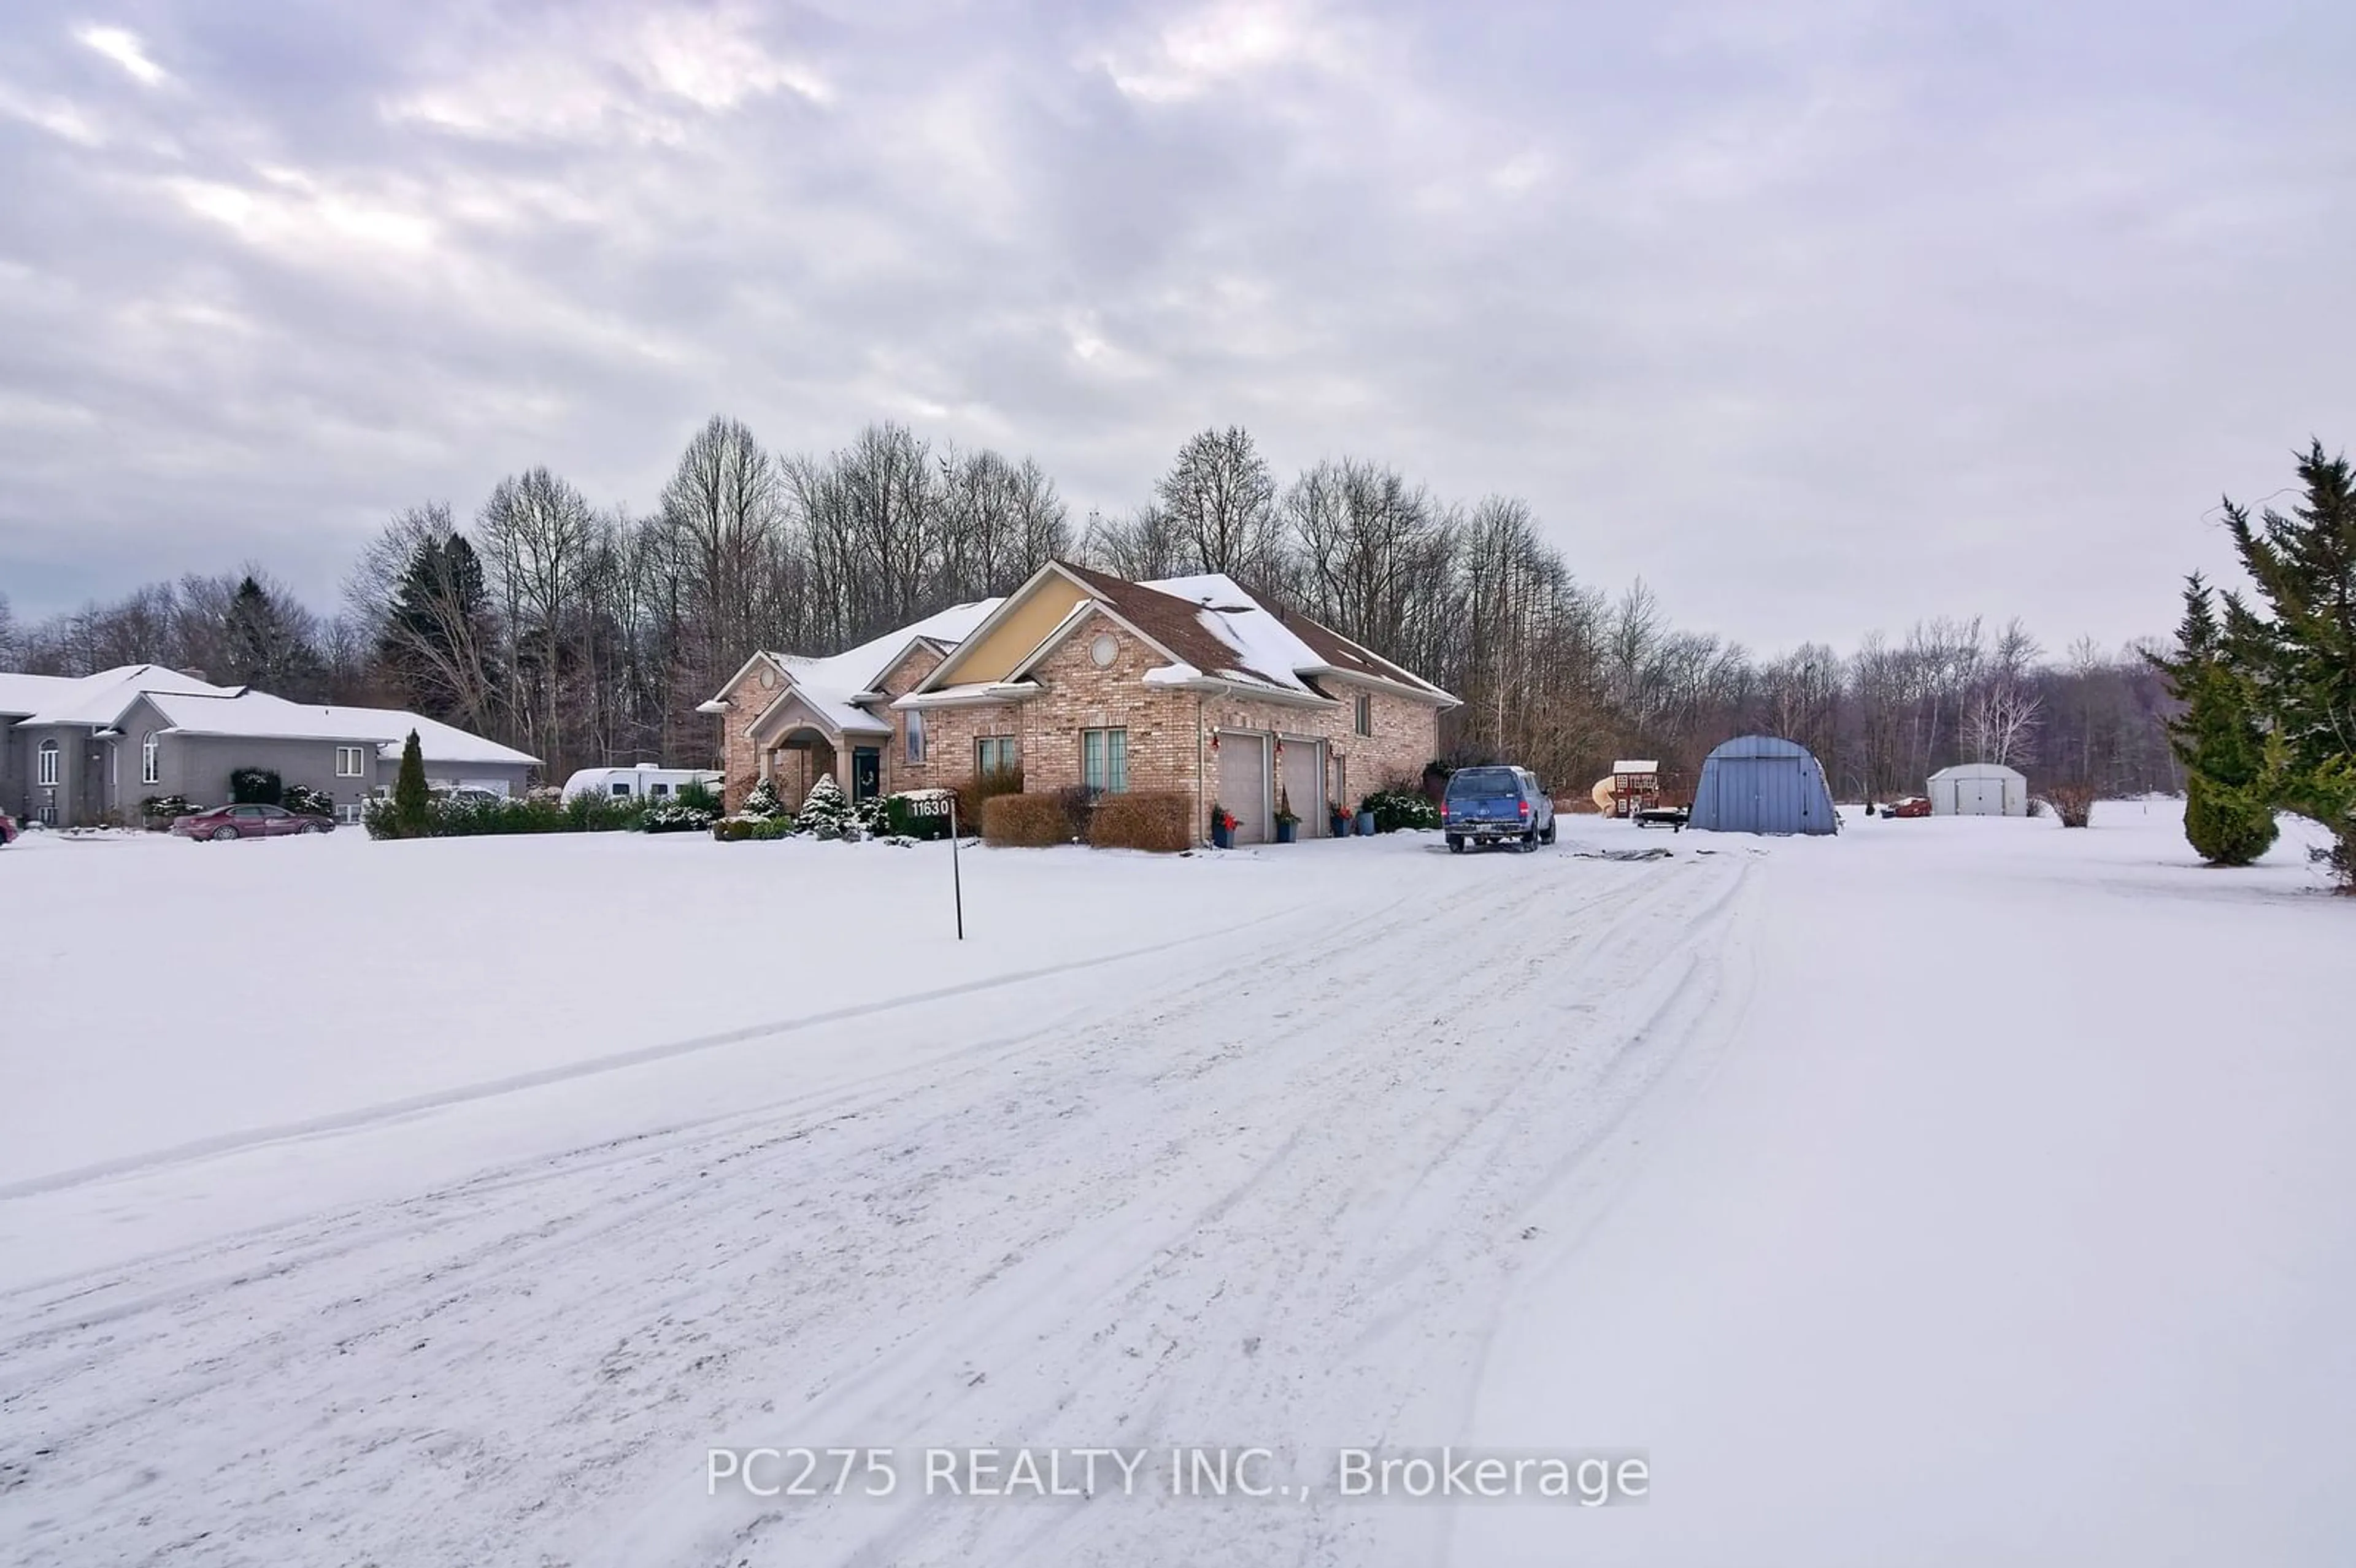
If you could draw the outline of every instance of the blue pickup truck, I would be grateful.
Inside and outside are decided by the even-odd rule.
[[[1511,843],[1525,850],[1556,841],[1556,824],[1552,801],[1532,773],[1515,766],[1483,766],[1461,769],[1451,776],[1440,808],[1443,831],[1450,851],[1460,853],[1471,845]]]

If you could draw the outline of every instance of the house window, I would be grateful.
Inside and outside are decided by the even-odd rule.
[[[921,765],[925,761],[926,740],[922,710],[910,710],[905,714],[905,763],[914,765]]]
[[[141,783],[153,786],[160,782],[160,743],[157,736],[150,732],[143,741],[141,748]]]
[[[983,775],[1018,771],[1021,765],[1018,737],[1009,735],[982,737],[977,740],[977,772]]]
[[[1087,787],[1109,793],[1124,793],[1128,787],[1126,759],[1126,731],[1125,728],[1086,729],[1081,731],[1083,784]]]
[[[1357,735],[1370,737],[1373,733],[1370,694],[1357,694],[1355,702],[1355,731]]]
[[[355,778],[363,776],[363,748],[353,746],[338,746],[337,750],[336,773],[337,777]],[[156,782],[151,778],[148,782]]]
[[[59,743],[53,740],[44,741],[38,749],[37,780],[38,785],[54,787],[59,784],[60,752]]]

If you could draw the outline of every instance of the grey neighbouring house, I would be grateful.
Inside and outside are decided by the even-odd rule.
[[[136,819],[147,798],[177,795],[200,807],[228,802],[232,772],[245,767],[273,770],[285,784],[318,790],[332,798],[339,820],[357,821],[364,801],[391,786],[407,734],[418,732],[430,784],[435,788],[479,787],[502,795],[520,794],[539,759],[437,720],[396,709],[300,704],[249,688],[222,687],[158,666],[141,664],[78,678],[0,673],[0,807],[24,819],[63,827]]]

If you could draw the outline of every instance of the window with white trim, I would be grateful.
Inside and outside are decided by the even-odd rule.
[[[158,736],[151,732],[143,739],[141,749],[141,783],[151,785],[160,783],[160,741]]]
[[[43,742],[38,749],[37,769],[37,784],[43,786],[56,787],[60,782],[60,748],[58,741],[51,740]]]
[[[1373,736],[1371,702],[1371,695],[1362,693],[1355,696],[1355,732],[1361,736]]]
[[[1107,793],[1126,793],[1128,786],[1125,728],[1084,729],[1081,732],[1083,784]]]
[[[977,773],[985,775],[999,773],[1012,773],[1019,770],[1021,763],[1018,737],[1010,735],[979,737],[976,741]]]
[[[908,764],[920,765],[926,761],[926,739],[923,711],[919,709],[911,709],[905,715],[905,760]]]
[[[338,746],[337,750],[336,774],[339,777],[355,778],[364,776],[363,748],[356,746]]]

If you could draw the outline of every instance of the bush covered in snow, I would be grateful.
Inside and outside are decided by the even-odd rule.
[[[371,799],[363,805],[362,823],[372,838],[452,837],[621,830],[638,827],[648,809],[642,802],[583,795],[567,802],[539,795],[530,797],[489,800],[448,796],[429,796],[418,816],[405,824],[393,801]]]
[[[771,778],[764,777],[756,781],[748,793],[737,816],[757,821],[777,818],[788,815]]]
[[[335,813],[334,797],[327,792],[299,784],[285,785],[281,803],[287,811],[297,814],[332,817]]]
[[[722,842],[755,842],[774,841],[795,836],[796,827],[793,819],[782,816],[751,817],[739,816],[719,819],[712,824],[712,837]]]
[[[1369,794],[1363,801],[1362,810],[1373,813],[1376,832],[1387,832],[1408,829],[1438,829],[1441,825],[1438,808],[1430,799],[1419,792],[1404,789],[1387,789]]]
[[[200,808],[184,795],[174,794],[146,797],[141,803],[142,814],[150,827],[166,827],[177,817],[194,814]]]
[[[233,769],[230,774],[230,796],[232,804],[283,805],[284,785],[281,776],[275,770],[251,766]]]
[[[820,839],[830,840],[859,837],[861,829],[852,805],[830,775],[821,775],[812,787],[796,820],[797,830]]]
[[[712,827],[715,818],[710,810],[675,801],[652,803],[640,814],[637,824],[639,830],[652,834],[680,832],[704,832]]]

